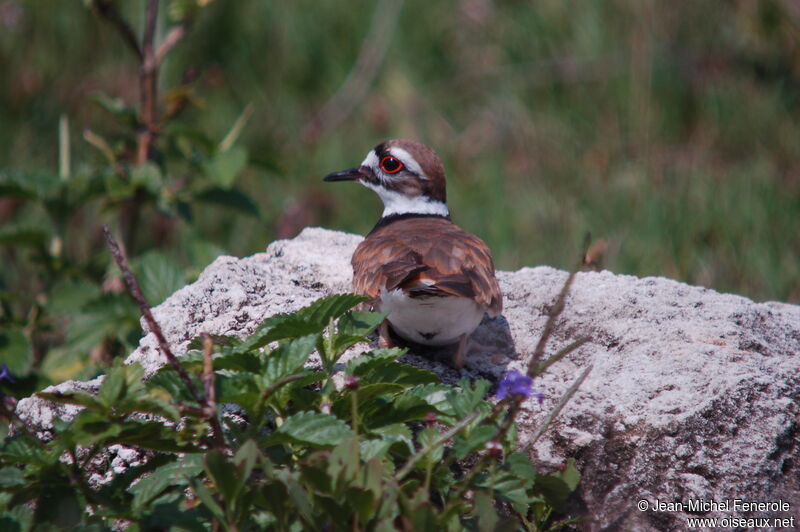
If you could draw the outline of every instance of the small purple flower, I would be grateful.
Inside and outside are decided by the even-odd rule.
[[[0,373],[0,380],[7,380],[11,383],[15,383],[16,382],[11,375],[7,366],[7,364],[3,363],[2,366],[2,370]]]
[[[532,394],[532,389],[533,379],[529,376],[521,374],[516,370],[511,370],[505,374],[498,384],[498,389],[496,395],[498,399],[502,400],[506,398],[510,395],[516,398],[529,398]],[[535,394],[540,402],[544,399],[540,394]]]

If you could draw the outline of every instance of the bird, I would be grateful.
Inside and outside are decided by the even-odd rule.
[[[378,332],[383,345],[393,346],[392,332],[403,341],[426,346],[456,346],[451,358],[452,366],[459,370],[463,367],[471,333],[476,329],[486,314],[494,318],[502,313],[503,300],[490,249],[480,238],[465,231],[452,222],[446,199],[446,175],[440,159],[430,147],[412,140],[396,139],[383,142],[372,149],[359,166],[326,175],[323,180],[327,182],[354,181],[374,191],[383,202],[384,209],[379,220],[352,255],[353,291],[368,298],[366,305],[369,310],[388,313]]]

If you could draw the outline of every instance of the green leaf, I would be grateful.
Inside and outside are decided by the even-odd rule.
[[[213,187],[197,193],[193,196],[194,201],[218,206],[228,208],[253,217],[260,218],[261,214],[259,207],[246,193],[234,188],[227,189],[219,187]]]
[[[104,93],[97,91],[92,97],[92,101],[100,107],[117,117],[124,124],[130,126],[134,126],[138,125],[138,114],[134,108],[128,107],[124,100],[120,97],[114,98]]]
[[[496,427],[488,425],[480,425],[467,434],[457,437],[453,449],[455,454],[458,459],[462,459],[472,452],[482,447],[497,434],[498,430]]]
[[[132,503],[133,509],[141,508],[160,495],[168,488],[186,486],[189,482],[188,478],[194,477],[203,470],[200,456],[188,454],[181,459],[171,462],[156,469],[148,476],[140,480],[126,491],[134,495]]]
[[[277,381],[283,378],[301,371],[310,355],[313,351],[319,336],[318,334],[311,334],[281,345],[277,349],[270,353],[266,363],[266,368],[262,375],[262,387],[270,386]]]
[[[40,227],[10,226],[8,225],[0,229],[0,245],[20,246],[24,246],[36,248],[44,248],[50,240],[51,232]]]
[[[353,311],[343,315],[339,320],[337,324],[337,333],[341,335],[350,336],[358,336],[365,337],[372,333],[382,322],[389,313],[362,312],[360,311]]]
[[[228,189],[232,187],[235,182],[238,175],[246,165],[247,161],[247,151],[241,147],[233,147],[226,151],[219,151],[214,154],[210,160],[206,161],[203,167],[204,172],[210,180],[223,189]]]
[[[207,453],[203,458],[204,469],[214,483],[223,500],[226,504],[226,507],[230,507],[244,482],[238,475],[238,471],[234,464],[228,461],[224,454],[221,451],[213,450]]]
[[[124,412],[125,408],[122,402],[129,399],[137,399],[144,391],[145,387],[142,381],[144,374],[144,370],[140,364],[136,363],[128,365],[121,365],[119,363],[109,371],[100,388],[98,394],[98,398],[105,406],[119,408]]]
[[[475,493],[475,509],[479,524],[479,532],[494,532],[499,519],[491,497],[484,492],[479,491]]]
[[[149,162],[147,162],[133,168],[130,173],[130,183],[135,187],[140,187],[145,189],[155,195],[159,194],[164,185],[164,179],[158,166]]]
[[[394,362],[388,363],[386,358],[377,358],[357,365],[353,370],[353,375],[359,377],[362,383],[394,383],[409,386],[438,382],[438,378],[433,372],[405,364]]]
[[[0,489],[4,489],[11,488],[25,484],[25,477],[22,471],[15,467],[5,467],[0,470]]]
[[[213,515],[221,522],[227,522],[225,518],[225,514],[221,507],[217,502],[211,492],[199,479],[194,478],[190,480],[192,489],[197,496]]]
[[[114,338],[126,345],[131,332],[140,330],[138,309],[127,295],[109,293],[91,301],[85,305],[82,311],[73,317],[67,328],[67,349],[88,354],[93,348],[108,338]]]
[[[58,449],[54,450],[49,447],[43,447],[39,441],[23,435],[19,435],[8,439],[0,450],[0,458],[9,463],[20,464],[29,464],[39,466],[45,466],[50,465],[56,462],[60,454]]]
[[[435,427],[427,427],[418,434],[417,440],[423,449],[429,448],[441,435]],[[444,450],[443,444],[431,447],[430,451],[418,462],[422,466],[432,466],[439,462],[442,458]]]
[[[150,251],[141,256],[133,266],[133,270],[139,280],[144,295],[148,303],[152,306],[158,305],[175,292],[184,286],[186,282],[182,268],[171,258],[157,251]]]
[[[30,372],[31,367],[33,363],[33,355],[32,348],[29,341],[22,328],[16,327],[12,327],[0,331],[0,364],[6,364],[13,378],[27,376]]]
[[[330,415],[314,412],[301,412],[288,418],[284,422],[269,439],[270,443],[276,443],[289,442],[309,445],[315,447],[331,447],[353,437],[353,432],[342,420]]]
[[[73,421],[70,426],[71,435],[77,444],[86,446],[98,443],[116,443],[114,437],[119,435],[122,431],[122,426],[118,423],[111,423],[107,414],[98,411],[85,409],[78,414]]]
[[[295,313],[300,317],[318,325],[327,326],[330,320],[338,318],[350,309],[356,305],[367,300],[367,298],[363,296],[352,294],[337,294],[320,299]]]
[[[456,417],[463,418],[467,416],[477,409],[480,404],[484,402],[484,398],[491,385],[488,381],[482,379],[472,382],[466,379],[462,379],[458,384],[460,390],[453,390],[447,395],[447,399],[454,411]]]
[[[447,394],[452,390],[453,387],[437,383],[431,383],[427,384],[419,385],[407,389],[404,393],[406,395],[418,397],[437,410],[440,414],[452,416],[454,413],[451,405],[447,398]]]
[[[100,289],[96,283],[91,282],[84,280],[68,280],[57,283],[54,287],[47,304],[48,310],[55,314],[75,315],[88,303],[101,295]]]
[[[566,501],[576,488],[580,479],[580,475],[574,464],[574,458],[569,458],[564,470],[550,475],[536,475],[535,491],[539,493],[558,511],[563,511]]]

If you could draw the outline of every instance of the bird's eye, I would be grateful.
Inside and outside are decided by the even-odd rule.
[[[386,156],[381,159],[380,164],[380,168],[385,172],[389,174],[393,174],[398,172],[403,169],[403,163],[396,158],[392,156]]]

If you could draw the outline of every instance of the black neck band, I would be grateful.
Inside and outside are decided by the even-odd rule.
[[[367,236],[382,228],[395,222],[412,218],[440,218],[451,221],[450,215],[410,213],[406,213],[402,214],[394,214],[387,216],[381,218]]]

